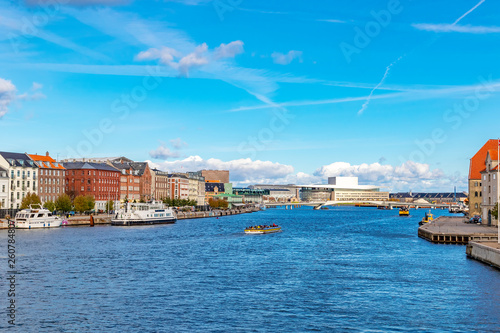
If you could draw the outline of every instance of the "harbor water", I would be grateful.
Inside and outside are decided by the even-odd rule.
[[[68,227],[40,230],[16,230],[16,305],[16,327],[10,327],[5,314],[0,322],[0,330],[16,332],[294,332],[314,331],[337,332],[376,331],[500,331],[500,271],[465,257],[465,246],[433,244],[417,237],[418,222],[426,210],[411,210],[411,217],[398,217],[398,210],[379,210],[372,208],[338,207],[317,211],[305,207],[291,210],[271,209],[255,213],[217,218],[183,220],[171,225],[127,227],[101,226],[91,227]],[[284,232],[268,235],[245,235],[243,230],[252,224],[280,224]],[[2,230],[0,236],[2,261],[0,271],[7,271],[7,230]],[[7,280],[0,281],[2,313],[7,307]],[[434,210],[434,216],[449,215],[445,210]]]

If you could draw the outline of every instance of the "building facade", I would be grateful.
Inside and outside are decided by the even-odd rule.
[[[269,190],[269,195],[264,195],[264,202],[276,203],[277,202],[296,202],[300,200],[300,188],[292,184],[284,185],[255,184],[248,187],[251,189],[262,189]]]
[[[222,193],[225,193],[225,188],[224,183],[222,183],[214,181],[206,181],[205,184],[205,202],[209,203],[209,199]]]
[[[39,169],[38,186],[38,195],[42,203],[49,201],[55,202],[62,193],[65,193],[65,181],[66,177],[65,170],[61,163],[56,162],[47,152],[45,156],[29,154],[28,155],[37,165]]]
[[[21,202],[28,193],[37,193],[38,189],[38,167],[35,163],[27,154],[7,152],[0,152],[0,167],[7,171],[10,183],[8,187],[7,200],[5,204],[5,208],[10,208],[17,209],[21,206]]]
[[[115,202],[114,207],[119,207],[120,189],[119,191],[121,171],[105,163],[83,162],[70,162],[62,164],[66,169],[66,192],[75,196],[82,195],[90,195],[94,197],[96,203],[95,210],[106,210],[106,203],[109,199]]]
[[[9,182],[8,171],[0,166],[0,209],[4,209],[8,208],[8,196]]]
[[[188,172],[185,174],[188,178],[189,182],[189,199],[196,201],[198,206],[206,205],[205,198],[205,178],[197,173],[195,172]]]
[[[228,170],[200,170],[202,171],[198,171],[198,175],[202,177],[204,177],[205,181],[215,181],[221,183],[228,183],[230,182],[229,177],[230,179],[230,175]]]
[[[482,199],[483,199],[481,207],[482,211],[482,223],[490,225],[497,225],[499,221],[491,215],[491,211],[495,208],[495,205],[499,202],[498,179],[498,149],[492,149],[487,152],[485,163],[486,168],[481,171],[482,179],[481,181],[482,185]]]
[[[159,169],[151,169],[152,177],[152,182],[153,198],[156,200],[162,200],[170,196],[169,187],[169,176],[168,172],[157,170]]]
[[[124,199],[139,201],[150,201],[153,197],[152,185],[153,179],[151,171],[147,162],[130,162],[130,160],[122,160],[116,161],[108,162],[109,165],[121,171],[120,186],[120,200],[126,200]]]
[[[496,140],[491,139],[487,141],[475,155],[470,159],[469,174],[468,178],[469,192],[469,216],[477,215],[481,215],[483,212],[482,208],[483,198],[483,188],[481,172],[486,169],[485,161],[488,150],[496,149],[498,144]]]
[[[169,174],[168,185],[169,191],[169,197],[172,199],[189,199],[189,179],[185,175],[181,174]]]
[[[358,185],[358,181],[357,177],[333,177],[328,180],[329,184],[325,185],[300,185],[301,191],[301,198],[303,201],[314,202],[337,201],[353,201],[357,202],[370,201],[384,201],[389,200],[389,192],[381,192],[379,186],[365,185]]]
[[[264,197],[270,195],[270,190],[268,189],[261,189],[239,188],[233,188],[233,194],[244,197],[243,198],[243,202],[246,204],[251,203],[259,204],[264,203]]]

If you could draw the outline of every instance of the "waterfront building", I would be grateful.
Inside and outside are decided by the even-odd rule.
[[[6,208],[12,208],[17,209],[19,208],[24,197],[29,193],[37,193],[38,188],[37,183],[38,171],[38,167],[34,161],[25,153],[0,152],[0,167],[7,171],[10,182],[7,193],[7,199],[5,205]]]
[[[495,149],[491,149],[487,151],[485,162],[485,169],[480,172],[481,176],[482,190],[482,199],[483,199],[481,207],[482,211],[482,224],[497,225],[499,221],[490,214],[499,200],[498,181],[498,148]]]
[[[250,185],[249,188],[252,189],[269,190],[269,195],[264,195],[263,200],[270,203],[277,202],[298,202],[300,198],[300,188],[299,188],[292,184],[284,185],[255,184],[257,185]]]
[[[402,202],[412,203],[419,199],[423,199],[430,203],[444,204],[459,203],[464,203],[468,197],[468,194],[465,192],[456,192],[458,193],[450,192],[441,192],[437,193],[425,192],[419,193],[407,192],[391,193],[389,196],[390,200]]]
[[[477,215],[481,215],[483,211],[481,206],[483,202],[483,187],[481,173],[486,167],[485,163],[488,150],[492,149],[496,149],[498,144],[496,140],[490,138],[481,148],[470,160],[469,173],[468,179],[469,191],[469,212],[470,216]]]
[[[7,203],[8,205],[8,196],[9,182],[8,171],[0,166],[0,209],[4,209],[8,208]]]
[[[152,177],[152,186],[153,198],[156,200],[162,200],[169,197],[169,176],[168,172],[157,170],[159,169],[151,169]]]
[[[55,202],[60,195],[65,192],[65,182],[66,176],[65,169],[62,164],[58,162],[49,156],[49,151],[45,155],[27,154],[36,164],[39,168],[38,187],[38,195],[42,203],[49,201]]]
[[[90,195],[94,197],[96,202],[95,209],[106,211],[106,201],[113,200],[115,209],[119,207],[120,193],[120,181],[121,171],[106,163],[82,162],[68,162],[62,164],[66,169],[66,193],[75,197],[79,195]]]
[[[169,197],[172,199],[189,199],[189,181],[188,177],[182,174],[168,174],[168,181]]]
[[[225,188],[224,183],[209,180],[205,182],[205,202],[209,203],[209,199],[221,193],[225,193]]]
[[[125,200],[126,197],[130,201],[150,201],[153,196],[152,186],[153,178],[149,166],[147,162],[134,162],[128,159],[121,159],[106,162],[111,166],[121,171],[120,184],[120,200]]]
[[[264,203],[264,196],[269,196],[270,194],[270,190],[268,189],[261,189],[239,188],[233,188],[233,194],[238,195],[243,197],[243,200],[245,204],[252,203],[260,204]]]
[[[358,185],[358,177],[332,177],[328,179],[329,184],[323,185],[297,185],[301,190],[301,199],[304,201],[314,202],[335,201],[355,201],[359,202],[366,201],[385,201],[389,199],[389,192],[381,192],[379,186],[367,185]]]
[[[201,176],[196,172],[187,172],[186,175],[189,180],[189,199],[197,201],[197,205],[201,206],[206,204],[205,199],[205,177]]]
[[[213,196],[212,198],[218,200],[223,200],[228,202],[228,208],[231,209],[235,207],[243,206],[244,204],[244,200],[243,196],[233,194],[225,193],[220,193],[218,194]]]

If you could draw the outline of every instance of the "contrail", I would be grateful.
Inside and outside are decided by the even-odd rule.
[[[392,66],[402,59],[405,55],[404,55],[402,56],[401,56],[395,61],[388,66],[387,67],[383,77],[381,80],[372,90],[365,102],[360,109],[357,114],[360,115],[365,111],[369,104],[373,94],[383,83],[387,77],[389,73]],[[465,13],[455,21],[452,25],[453,26],[460,22],[461,20],[471,13],[476,9],[483,3],[487,0],[480,0],[477,4]],[[434,43],[435,40],[431,42]]]
[[[456,25],[458,23],[464,18],[472,12],[477,8],[483,3],[487,0],[481,0],[481,1],[468,11],[455,21],[452,25]]]
[[[358,115],[361,115],[368,106],[371,100],[373,93],[383,84],[389,73],[392,66],[402,59],[403,56],[400,56],[399,58],[388,66],[387,65],[386,70],[381,80],[371,91],[369,95],[359,111],[358,110]]]

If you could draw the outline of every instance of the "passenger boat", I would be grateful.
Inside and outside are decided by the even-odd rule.
[[[274,224],[270,226],[265,225],[253,226],[252,226],[245,229],[245,233],[248,234],[265,234],[281,232],[282,231],[280,226]]]
[[[410,216],[410,213],[408,207],[404,206],[406,207],[401,207],[399,211],[399,216]]]
[[[48,209],[42,208],[38,204],[39,208],[33,208],[34,205],[30,205],[30,208],[22,210],[17,213],[15,217],[15,227],[21,229],[44,228],[51,228],[60,227],[62,222],[61,218],[52,214]]]
[[[118,226],[146,225],[161,224],[168,224],[175,223],[177,219],[174,211],[170,208],[166,208],[162,202],[153,202],[151,203],[126,203],[125,208],[117,211],[111,221],[111,225]]]
[[[430,210],[428,213],[426,212],[424,217],[419,223],[420,226],[426,224],[430,223],[432,222],[434,218],[433,219],[433,214],[430,213]]]

